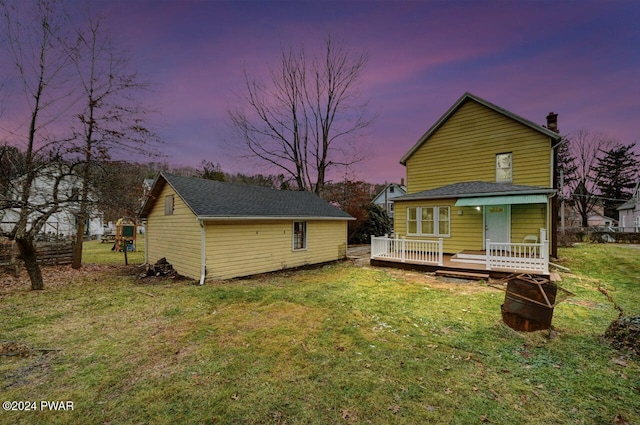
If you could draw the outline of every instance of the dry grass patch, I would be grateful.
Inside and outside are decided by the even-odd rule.
[[[617,312],[597,288],[595,278],[588,275],[563,276],[576,298],[557,307],[554,317],[555,332],[518,333],[500,323],[500,307],[505,294],[483,284],[442,282],[424,274],[354,266],[345,262],[308,270],[285,272],[197,286],[188,281],[139,281],[134,273],[97,269],[95,273],[36,293],[16,287],[1,291],[0,306],[3,339],[38,348],[54,348],[62,350],[0,357],[0,387],[7,400],[74,400],[74,412],[0,412],[0,422],[23,424],[251,423],[310,424],[345,423],[381,424],[449,423],[608,424],[618,415],[629,423],[640,423],[635,407],[640,393],[640,365],[606,344],[600,337]],[[625,295],[630,286],[618,285],[614,296]]]

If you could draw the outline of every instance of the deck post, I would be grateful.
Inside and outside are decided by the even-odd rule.
[[[486,239],[486,270],[491,270],[491,261],[490,263],[491,254],[490,239]]]
[[[544,240],[541,245],[541,257],[543,261],[544,274],[549,274],[549,242],[548,240]]]
[[[540,228],[541,245],[541,249],[540,256],[543,260],[543,266],[545,274],[549,274],[549,243],[546,232],[546,229]]]
[[[370,235],[370,247],[371,245],[370,254],[370,259],[373,259],[374,257],[374,251],[375,235]]]
[[[438,258],[438,266],[443,266],[443,238],[439,238],[438,243],[439,247]]]
[[[406,250],[405,252],[406,244],[406,238],[403,236],[401,240],[401,262],[405,262],[406,260]]]

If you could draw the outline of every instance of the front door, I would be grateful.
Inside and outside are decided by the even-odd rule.
[[[510,205],[487,205],[484,207],[485,241],[488,239],[492,242],[510,242]]]

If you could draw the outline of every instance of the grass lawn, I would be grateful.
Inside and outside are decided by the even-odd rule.
[[[556,332],[517,333],[501,323],[500,309],[505,293],[479,283],[451,283],[418,273],[356,266],[347,262],[310,270],[278,273],[199,286],[184,280],[138,280],[138,267],[109,267],[107,263],[124,264],[123,256],[87,243],[85,260],[104,265],[77,271],[64,270],[68,277],[63,284],[50,285],[43,291],[30,291],[27,283],[0,288],[0,339],[31,347],[0,356],[0,392],[2,400],[37,401],[37,411],[0,411],[0,423],[25,424],[393,424],[587,424],[640,423],[640,362],[609,347],[600,336],[618,313],[598,287],[605,287],[612,298],[629,314],[640,314],[640,251],[616,245],[585,245],[561,251],[562,263],[576,274],[562,273],[564,287],[576,295],[555,308],[553,322]],[[73,401],[73,411],[41,410],[40,401]]]

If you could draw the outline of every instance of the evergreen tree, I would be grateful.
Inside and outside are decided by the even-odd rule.
[[[196,176],[200,178],[223,182],[226,181],[225,175],[219,163],[214,164],[213,162],[209,161],[203,160],[201,164],[201,169],[198,170]]]
[[[571,193],[566,188],[575,187],[575,183],[577,180],[577,172],[578,168],[575,157],[570,150],[569,140],[567,139],[557,148],[557,162],[558,176],[562,175],[563,177],[562,182],[557,182],[562,184],[565,189],[564,193],[559,194],[566,199],[570,197]]]
[[[604,210],[605,216],[617,218],[617,208],[632,196],[632,192],[637,182],[640,171],[640,167],[638,161],[638,155],[633,150],[636,143],[632,143],[628,145],[619,144],[606,151],[602,151],[603,155],[594,168],[594,172],[598,175],[597,184],[598,195],[603,198]]]
[[[369,203],[364,209],[367,218],[359,223],[355,231],[351,236],[349,243],[361,244],[369,243],[371,235],[382,236],[391,232],[391,221],[386,211],[379,206],[372,203]]]

